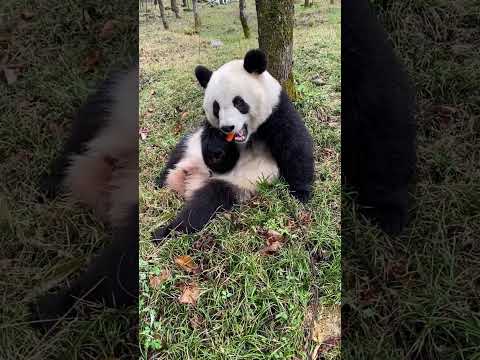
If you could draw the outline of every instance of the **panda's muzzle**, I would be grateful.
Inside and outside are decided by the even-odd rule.
[[[246,141],[248,134],[248,129],[247,124],[244,124],[244,125],[240,131],[236,132],[235,133],[235,139],[234,137],[235,142],[237,142],[242,143]]]

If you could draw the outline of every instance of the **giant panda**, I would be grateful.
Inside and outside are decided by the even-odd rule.
[[[415,138],[415,96],[413,87],[402,65],[396,56],[386,33],[379,23],[367,0],[355,0],[342,3],[342,11],[346,20],[342,22],[342,147],[342,181],[345,188],[352,189],[358,193],[357,201],[363,214],[386,233],[392,235],[400,234],[407,222],[409,198],[409,186],[413,179],[416,159]]]
[[[105,80],[80,109],[73,120],[71,133],[49,173],[43,177],[41,183],[42,201],[53,198],[58,195],[63,195],[77,203],[82,203],[92,210],[111,227],[111,241],[91,263],[85,272],[69,286],[54,293],[46,294],[30,304],[33,318],[37,324],[48,326],[67,313],[71,315],[75,313],[74,305],[80,299],[93,302],[101,302],[110,307],[130,306],[136,304],[138,297],[138,103],[138,65],[134,65],[129,70],[115,73]]]
[[[239,156],[231,170],[202,177],[202,181],[196,182],[182,211],[172,222],[153,233],[154,241],[159,241],[173,230],[190,233],[200,230],[217,211],[230,209],[234,205],[248,199],[255,193],[258,181],[263,179],[271,181],[279,177],[286,181],[293,196],[305,204],[310,199],[314,175],[313,141],[300,116],[276,79],[266,71],[267,61],[265,53],[258,49],[247,51],[243,60],[232,60],[213,72],[202,65],[196,66],[195,75],[200,85],[205,91],[203,105],[207,122],[191,136],[181,141],[174,150],[161,176],[161,186],[168,178],[168,174],[176,171],[178,164],[180,169],[183,163],[199,164],[208,172],[207,166],[202,158],[202,134],[212,128],[226,135],[234,133],[234,143],[239,152]]]

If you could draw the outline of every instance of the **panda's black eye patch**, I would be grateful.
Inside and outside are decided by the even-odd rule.
[[[249,111],[249,105],[244,101],[242,97],[238,96],[236,96],[235,98],[234,96],[233,102],[232,100],[234,107],[238,109],[240,113],[245,114],[247,114]]]
[[[219,115],[219,111],[220,109],[219,103],[215,100],[213,104],[213,112],[216,118],[217,117],[218,119]]]

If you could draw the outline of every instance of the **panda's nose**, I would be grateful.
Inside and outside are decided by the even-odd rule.
[[[221,129],[223,132],[228,133],[232,132],[234,130],[234,126],[222,126]]]

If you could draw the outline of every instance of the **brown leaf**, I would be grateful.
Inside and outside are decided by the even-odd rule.
[[[166,269],[164,269],[159,276],[152,276],[149,278],[150,286],[153,288],[157,288],[163,283],[168,280],[171,276],[171,274],[170,270]]]
[[[4,67],[3,70],[6,81],[8,85],[11,85],[16,82],[18,78],[17,73],[14,69],[12,69]]]
[[[195,274],[199,272],[199,267],[195,263],[191,257],[187,255],[183,256],[179,256],[175,258],[174,262],[184,270],[188,272],[193,273]]]
[[[314,351],[315,355],[311,357],[316,359],[319,354],[323,354],[327,352],[337,345],[340,341],[341,333],[341,312],[339,304],[332,306],[324,306],[320,308],[315,320],[314,321],[311,334],[312,340],[319,344]]]
[[[181,124],[183,123],[177,122],[174,128],[174,130],[173,130],[175,135],[176,135],[180,134],[183,130],[183,125]]]
[[[203,236],[197,240],[192,244],[193,249],[204,251],[208,250],[214,247],[215,245],[215,239],[210,235],[206,235],[204,236]]]
[[[183,285],[181,288],[182,292],[179,298],[179,302],[183,304],[188,304],[195,305],[200,295],[200,290],[197,284],[193,282],[192,283]]]
[[[21,18],[24,20],[31,20],[34,16],[34,15],[33,11],[29,10],[23,10],[21,14]]]
[[[187,112],[182,112],[181,115],[181,119],[183,120],[187,117],[189,113]]]
[[[91,71],[99,64],[101,56],[101,54],[99,50],[92,50],[87,56],[83,62],[84,71],[87,72]]]
[[[117,22],[113,20],[108,20],[103,26],[100,32],[99,37],[102,39],[107,39],[111,37],[113,33]]]
[[[300,211],[300,212],[298,216],[298,220],[302,226],[303,225],[306,226],[311,224],[312,222],[312,215],[310,212],[306,211]]]
[[[283,245],[284,236],[276,231],[272,230],[266,230],[268,231],[264,231],[260,232],[260,235],[264,237],[266,240],[266,245],[260,250],[260,254],[266,256],[275,254]]]
[[[194,314],[190,320],[190,325],[191,325],[193,329],[197,329],[201,327],[202,326],[204,322],[204,318],[200,315],[198,314]]]

